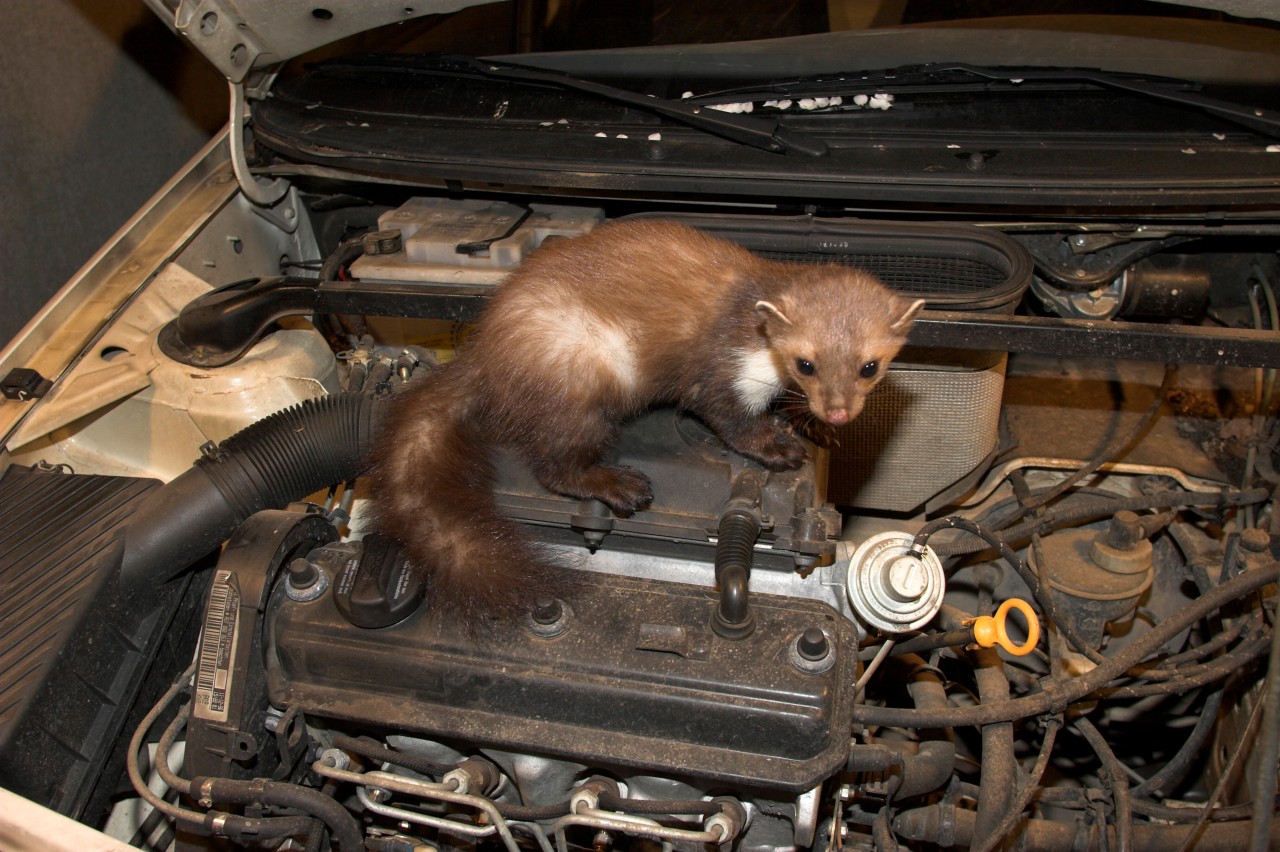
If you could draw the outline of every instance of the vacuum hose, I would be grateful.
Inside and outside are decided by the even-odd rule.
[[[164,582],[181,573],[224,541],[241,522],[262,509],[279,508],[334,483],[348,481],[364,471],[371,442],[385,406],[385,397],[361,393],[345,393],[310,399],[257,421],[219,444],[207,444],[193,467],[161,488],[154,490],[135,514],[126,531],[120,582],[125,589],[135,589]]]

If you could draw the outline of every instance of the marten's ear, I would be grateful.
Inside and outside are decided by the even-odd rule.
[[[894,332],[905,335],[910,325],[917,315],[925,306],[925,300],[918,299],[911,302],[904,312],[896,319],[891,327]]]
[[[767,301],[758,301],[755,305],[756,312],[767,327],[771,324],[779,322],[788,326],[792,324],[786,315],[775,305]]]

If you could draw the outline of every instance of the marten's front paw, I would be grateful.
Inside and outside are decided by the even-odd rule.
[[[591,489],[593,496],[608,505],[613,512],[620,517],[628,517],[651,506],[653,498],[652,483],[645,474],[634,468],[622,466],[607,466],[601,465],[591,471]]]
[[[775,471],[795,470],[802,466],[808,456],[804,442],[786,430],[775,427],[770,430],[772,434],[768,440],[764,441],[755,456],[765,467]]]

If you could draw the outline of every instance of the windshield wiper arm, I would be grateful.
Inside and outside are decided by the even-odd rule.
[[[778,153],[795,152],[811,156],[825,156],[830,149],[821,138],[786,128],[777,121],[718,111],[682,101],[652,97],[612,86],[581,79],[559,72],[492,60],[451,55],[441,57],[441,64],[492,78],[556,86],[593,95],[660,115],[705,132],[763,150]]]
[[[1239,104],[1172,87],[1185,81],[1166,79],[1158,80],[1091,69],[996,68],[970,65],[965,63],[949,63],[926,66],[927,70],[939,72],[958,71],[986,79],[1008,81],[1084,82],[1103,88],[1123,91],[1155,99],[1196,108],[1274,137],[1280,136],[1280,117],[1275,111]]]

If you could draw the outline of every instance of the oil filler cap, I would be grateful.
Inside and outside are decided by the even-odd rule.
[[[426,588],[422,577],[409,563],[394,541],[382,535],[372,534],[364,537],[362,553],[349,559],[334,584],[334,601],[341,615],[354,626],[365,628],[379,628],[391,626],[402,621],[418,609],[425,597]]]

